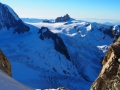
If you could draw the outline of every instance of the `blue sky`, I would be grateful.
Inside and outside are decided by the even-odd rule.
[[[19,17],[24,17],[41,18],[55,18],[59,16],[62,16],[68,13],[71,17],[76,18],[90,18],[107,19],[113,19],[120,20],[120,0],[0,0],[0,2],[8,5],[13,8],[16,13],[17,13]]]

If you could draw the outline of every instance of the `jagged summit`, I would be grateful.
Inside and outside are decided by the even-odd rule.
[[[62,17],[61,15],[61,17],[57,17],[55,20],[55,22],[65,22],[70,20],[72,18],[67,14]]]
[[[26,26],[14,11],[14,10],[7,5],[0,3],[0,30],[5,28],[9,30],[10,28],[14,28],[14,29],[13,33],[17,33],[16,32],[20,34],[26,32],[30,30],[28,26]]]

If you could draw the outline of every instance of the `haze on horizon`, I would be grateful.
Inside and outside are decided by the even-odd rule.
[[[85,18],[92,18],[103,19],[120,20],[120,16],[119,8],[120,0],[23,0],[0,0],[0,2],[8,5],[12,8],[13,8],[16,13],[17,13],[19,17],[30,18],[56,18],[56,17],[64,15],[68,13],[71,17],[78,19]]]

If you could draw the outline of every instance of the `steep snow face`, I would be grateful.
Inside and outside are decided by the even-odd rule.
[[[12,8],[7,5],[5,5],[8,9],[10,13],[14,16],[14,17],[18,22],[19,18],[18,15],[14,12]]]
[[[1,3],[0,4],[0,18],[1,16],[0,21],[0,31],[1,29],[7,27],[5,28],[10,29],[10,27],[15,27],[17,22],[13,15],[11,14],[6,5],[5,5]]]
[[[33,25],[28,24],[29,28],[31,29],[29,33],[27,33],[20,35],[16,34],[14,35],[10,29],[9,31],[5,29],[0,31],[0,40],[1,42],[0,47],[5,54],[8,58],[9,59],[12,66],[12,70],[13,78],[23,83],[35,88],[45,89],[46,88],[52,88],[65,87],[70,89],[71,90],[89,90],[92,83],[98,75],[100,70],[101,70],[101,65],[102,59],[105,53],[104,53],[100,50],[104,50],[104,48],[98,46],[102,46],[104,45],[108,46],[113,42],[113,38],[112,38],[107,34],[103,33],[105,32],[102,32],[110,28],[106,26],[96,23],[94,23],[74,21],[75,22],[67,23],[68,24],[62,23],[30,23]],[[60,37],[65,46],[69,56],[70,56],[70,60],[67,59],[65,55],[56,50],[55,49],[55,43],[58,43],[58,38],[57,40],[52,37],[53,36]],[[43,35],[44,39],[43,40],[39,37]],[[39,30],[42,30],[42,32],[38,34]],[[42,28],[42,27],[47,27],[43,29]],[[3,36],[6,35],[6,37]]]
[[[3,90],[35,90],[22,84],[13,79],[7,75],[2,71],[0,69],[0,89]]]
[[[19,18],[17,14],[8,6],[4,4],[0,3],[0,30],[5,29],[3,28],[7,28],[9,30],[11,28],[13,28],[12,32],[13,30],[13,33],[17,33],[16,32],[20,34],[25,33],[23,32],[27,32],[31,29],[23,23]]]

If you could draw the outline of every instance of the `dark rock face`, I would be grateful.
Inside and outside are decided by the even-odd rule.
[[[111,45],[105,57],[104,58],[103,63],[102,61],[103,67],[100,74],[96,80],[91,87],[91,90],[120,90],[120,38],[118,38],[118,39],[115,43]]]
[[[69,15],[67,13],[65,16],[61,17],[57,17],[55,20],[55,22],[65,22],[70,20],[71,19]]]
[[[14,17],[9,11],[7,7],[8,6],[3,5],[5,4],[0,3],[0,13],[1,11],[0,16],[1,17],[0,20],[1,23],[0,24],[1,28],[0,29],[2,29],[2,27],[6,27],[8,29],[11,27],[15,27],[17,22],[17,21]],[[18,17],[17,14],[16,16]]]
[[[40,39],[43,40],[47,38],[50,39],[51,38],[54,42],[54,46],[55,50],[59,52],[64,55],[65,55],[65,57],[69,60],[70,60],[70,56],[69,55],[66,47],[63,41],[58,35],[53,33],[46,27],[41,27],[41,28],[38,33],[40,33]]]
[[[1,50],[0,51],[0,69],[6,73],[10,76],[12,76],[11,70],[11,66],[10,63],[4,54],[3,54]]]
[[[7,28],[9,30],[11,28],[16,28],[14,32],[15,33],[16,32],[20,34],[26,32],[30,30],[30,28],[23,23],[19,18],[17,14],[8,6],[1,3],[0,4],[0,30],[3,28]]]
[[[18,20],[17,24],[17,28],[15,29],[13,33],[17,33],[16,32],[19,34],[24,34],[22,33],[27,32],[31,29],[23,23],[22,20]]]

